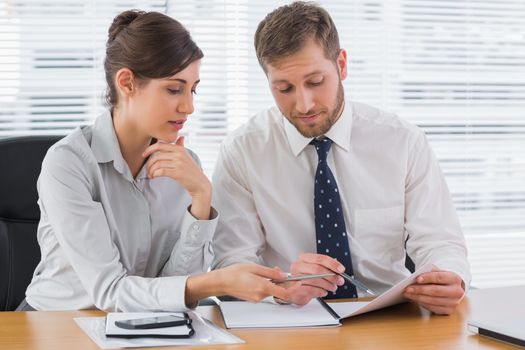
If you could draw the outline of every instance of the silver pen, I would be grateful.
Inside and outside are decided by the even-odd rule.
[[[325,274],[316,274],[296,275],[288,275],[287,279],[279,280],[271,280],[271,282],[277,283],[281,283],[291,281],[296,281],[314,279],[316,279],[330,277],[337,275],[334,273],[327,273]]]
[[[353,277],[343,272],[342,273],[336,272],[339,275],[352,284],[356,287],[364,291],[372,296],[375,296],[375,293],[364,284]]]

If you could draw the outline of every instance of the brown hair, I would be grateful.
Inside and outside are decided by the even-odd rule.
[[[308,2],[298,1],[291,4],[279,7],[270,13],[260,22],[255,34],[254,41],[256,53],[257,57],[262,68],[266,73],[266,65],[291,55],[302,49],[307,41],[312,38],[322,47],[326,58],[335,62],[340,52],[340,47],[338,34],[334,23],[327,11],[313,2]]]
[[[166,78],[180,72],[193,62],[202,58],[204,54],[192,39],[188,31],[177,20],[158,12],[147,12],[136,10],[128,10],[115,17],[108,31],[108,38],[106,46],[106,56],[104,64],[107,85],[106,100],[112,109],[119,102],[114,80],[115,75],[120,68],[128,68],[133,72],[138,84],[145,83],[150,79]]]

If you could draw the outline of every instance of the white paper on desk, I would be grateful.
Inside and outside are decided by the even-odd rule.
[[[83,317],[74,319],[81,329],[102,349],[111,349],[127,347],[150,347],[182,345],[201,345],[224,344],[235,344],[244,343],[244,341],[200,316],[197,312],[189,311],[188,313],[191,319],[195,334],[190,338],[132,338],[130,339],[105,337],[105,317]]]
[[[274,302],[271,298],[268,298],[256,304],[242,301],[221,302],[219,305],[221,311],[227,328],[267,328],[290,327],[338,326],[340,323],[338,319],[331,315],[329,311],[316,299],[311,300],[309,303],[303,306],[293,305],[281,305]]]
[[[412,274],[392,287],[387,291],[376,298],[369,302],[337,302],[329,303],[329,305],[340,317],[342,319],[372,311],[390,306],[406,301],[406,300],[403,296],[404,289],[415,282],[417,277],[423,273],[430,272],[434,266],[431,264],[426,264],[418,269]]]

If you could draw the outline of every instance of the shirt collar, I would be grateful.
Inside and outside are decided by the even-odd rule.
[[[345,104],[344,109],[341,115],[334,125],[329,129],[325,136],[329,138],[339,147],[346,151],[350,150],[350,142],[352,123],[352,108],[351,104]],[[302,151],[314,138],[306,138],[298,132],[294,125],[289,122],[287,118],[283,116],[285,133],[293,153],[297,157]]]
[[[92,129],[92,138],[91,147],[98,163],[107,163],[113,161],[114,168],[120,173],[131,178],[131,174],[127,165],[127,164],[123,158],[115,131],[112,118],[109,111],[106,111],[97,118]]]

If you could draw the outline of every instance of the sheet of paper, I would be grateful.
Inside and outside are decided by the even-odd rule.
[[[109,349],[122,348],[170,346],[181,345],[201,345],[224,344],[237,344],[244,343],[243,340],[233,335],[203,318],[196,312],[190,311],[188,313],[192,321],[195,333],[191,338],[134,338],[130,339],[120,338],[109,338],[105,336],[105,317],[83,317],[74,319],[79,326],[101,349]]]
[[[225,302],[219,304],[225,323],[228,328],[265,328],[288,327],[305,327],[328,326],[336,326],[341,324],[317,299],[314,299],[304,306],[292,305],[282,305],[275,303],[270,297],[257,304],[239,301]]]
[[[361,314],[383,308],[406,301],[403,296],[404,289],[415,282],[417,277],[423,273],[429,272],[433,269],[433,264],[426,264],[409,276],[395,285],[387,291],[376,298],[369,302],[345,302],[329,303],[329,306],[339,315],[341,319]]]

